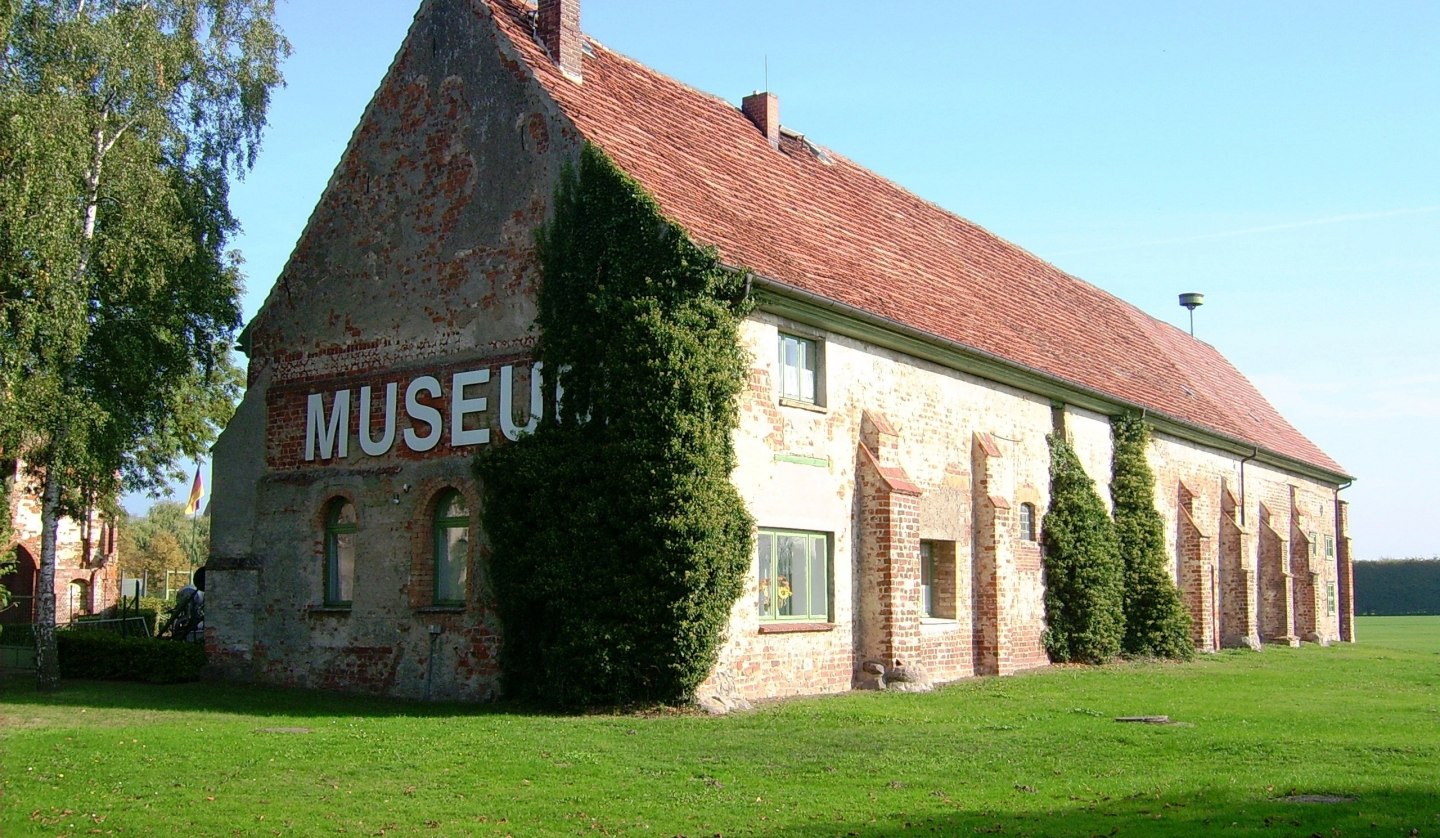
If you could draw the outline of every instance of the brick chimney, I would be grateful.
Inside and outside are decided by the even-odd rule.
[[[537,30],[541,41],[552,59],[566,75],[577,81],[582,80],[582,37],[580,27],[580,0],[538,0]]]
[[[742,111],[761,131],[765,135],[771,146],[778,149],[780,144],[780,123],[778,97],[771,93],[758,91],[745,97],[742,102]]]

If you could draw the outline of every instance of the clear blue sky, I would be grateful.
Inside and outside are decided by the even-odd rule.
[[[1293,423],[1359,478],[1347,491],[1358,558],[1440,555],[1437,479],[1440,469],[1440,88],[1440,4],[1431,0],[1344,2],[952,2],[693,0],[582,0],[582,26],[594,39],[700,89],[736,102],[767,83],[780,96],[782,123],[1163,319],[1185,324],[1177,293],[1203,291],[1208,303],[1196,312],[1196,334],[1225,353]],[[246,318],[254,314],[278,274],[405,32],[419,0],[281,0],[279,19],[294,46],[257,168],[231,195],[246,232],[236,243],[247,261]]]

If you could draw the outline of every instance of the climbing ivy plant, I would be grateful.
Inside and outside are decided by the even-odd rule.
[[[1146,457],[1150,429],[1137,414],[1124,414],[1112,418],[1113,453],[1111,489],[1116,532],[1124,567],[1124,599],[1125,633],[1122,646],[1126,655],[1186,658],[1194,653],[1190,632],[1190,619],[1167,565],[1163,519],[1155,505],[1154,478]]]
[[[1124,631],[1123,596],[1123,568],[1112,522],[1094,485],[1068,441],[1054,435],[1048,437],[1051,455],[1050,472],[1051,480],[1050,503],[1043,521],[1046,580],[1045,598],[1047,626],[1043,641],[1051,659],[1057,662],[1103,663],[1119,655]]]
[[[653,199],[596,147],[587,144],[558,187],[553,218],[537,237],[543,278],[538,297],[539,356],[546,373],[548,410],[534,434],[482,454],[476,465],[485,491],[484,522],[491,541],[491,574],[504,633],[501,661],[506,694],[559,708],[687,701],[712,668],[751,559],[752,522],[730,478],[736,463],[731,434],[738,424],[738,399],[749,365],[739,340],[739,324],[748,311],[744,276],[722,266],[714,252],[697,246],[662,214]]]

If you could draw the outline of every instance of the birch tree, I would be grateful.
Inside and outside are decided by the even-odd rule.
[[[60,517],[79,517],[125,488],[151,488],[176,475],[177,460],[200,454],[233,408],[240,380],[228,354],[239,320],[240,260],[226,246],[237,225],[228,208],[228,178],[248,171],[259,148],[270,92],[281,80],[278,67],[289,46],[275,25],[273,0],[0,0],[4,42],[0,59],[0,447],[26,461],[41,488],[42,531],[38,591],[37,666],[42,690],[59,683],[54,641],[56,541]]]

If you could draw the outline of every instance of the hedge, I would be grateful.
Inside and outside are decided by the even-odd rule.
[[[147,638],[123,637],[106,631],[66,630],[56,633],[62,678],[132,681],[160,684],[180,683],[199,680],[201,670],[207,661],[203,647],[193,643]]]

